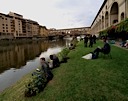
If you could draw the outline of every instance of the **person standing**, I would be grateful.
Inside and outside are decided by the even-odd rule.
[[[85,35],[84,40],[84,47],[87,47],[88,39],[87,35]]]
[[[96,44],[96,37],[97,36],[93,35],[93,43]]]
[[[90,35],[89,40],[89,47],[93,47],[93,39],[92,35]]]

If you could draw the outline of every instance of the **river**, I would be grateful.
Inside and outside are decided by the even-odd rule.
[[[49,40],[41,41],[32,41],[32,42],[16,44],[0,45],[0,92],[17,82],[20,79],[26,74],[30,72],[40,66],[40,57],[46,57],[44,58],[48,59],[50,54],[55,54],[59,52],[66,46],[70,43],[70,39],[64,39],[62,40],[57,40],[47,41]]]

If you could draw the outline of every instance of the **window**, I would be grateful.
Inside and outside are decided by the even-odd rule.
[[[106,4],[106,8],[107,10],[107,6]]]
[[[121,14],[121,20],[124,20],[125,17],[123,16],[125,16],[123,11]]]
[[[116,18],[114,21],[113,19],[113,24],[118,22],[118,20]]]

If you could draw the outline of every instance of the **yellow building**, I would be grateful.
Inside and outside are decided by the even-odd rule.
[[[23,27],[22,26],[23,30],[23,33],[26,34],[27,37],[32,38],[33,37],[32,32],[32,25],[31,21],[27,20],[29,19],[24,19],[23,23],[22,21]]]
[[[39,26],[38,22],[34,21],[30,21],[32,22],[32,33],[33,37],[38,37],[39,35]]]
[[[22,22],[23,16],[19,14],[11,12],[10,11],[8,15],[11,16],[12,16],[12,24],[11,22],[12,26],[13,32],[15,38],[24,37],[25,37],[23,33],[22,35],[23,31],[22,33]]]
[[[0,13],[0,40],[3,39],[12,39],[16,38],[14,39],[21,38],[29,38],[38,37],[40,36],[39,31],[39,26],[38,22],[28,19],[24,19],[22,15],[12,12],[8,12],[10,13],[6,15],[7,14]],[[44,31],[45,33],[45,30]]]
[[[48,29],[44,26],[40,26],[39,29],[39,33],[41,37],[47,37],[49,33]]]
[[[0,13],[0,39],[12,39],[13,37],[13,33],[11,27],[11,23],[10,23],[12,19],[12,17],[11,16]]]

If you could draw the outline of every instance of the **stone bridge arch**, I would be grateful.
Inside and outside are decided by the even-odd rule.
[[[105,16],[105,28],[107,28],[109,24],[109,16],[108,11],[106,11]]]
[[[119,9],[119,6],[117,2],[114,2],[111,7],[110,12],[110,25],[111,25],[118,22]]]
[[[102,16],[102,29],[104,29],[104,16]]]

